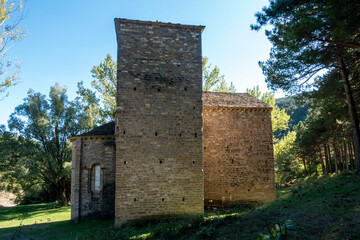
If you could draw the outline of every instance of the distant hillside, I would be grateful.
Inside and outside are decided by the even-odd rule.
[[[286,113],[290,115],[289,128],[287,131],[278,131],[274,134],[276,138],[280,138],[284,136],[290,131],[294,130],[294,128],[300,121],[304,121],[306,119],[308,112],[308,106],[296,102],[296,97],[298,96],[290,96],[282,98],[276,99],[276,102],[277,106],[281,109],[285,109]]]

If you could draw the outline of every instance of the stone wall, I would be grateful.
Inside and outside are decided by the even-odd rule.
[[[115,137],[77,137],[72,139],[72,162],[71,205],[71,219],[75,221],[80,221],[98,218],[105,218],[114,216],[115,172],[115,149],[114,145],[103,146],[105,142]],[[94,186],[94,166],[100,165],[100,191],[95,191]]]
[[[244,108],[206,107],[205,105],[203,112],[203,146],[204,150],[203,154],[204,164],[204,191],[205,199],[221,200],[227,204],[257,202],[263,203],[275,200],[274,158],[273,155],[272,134],[271,119],[271,109],[251,108]]]
[[[152,22],[147,22],[122,19],[115,19],[118,47],[118,89],[116,119],[116,176],[115,225],[119,226],[126,222],[164,217],[169,218],[192,214],[203,213],[203,186],[202,135],[202,84],[201,33],[204,27]]]

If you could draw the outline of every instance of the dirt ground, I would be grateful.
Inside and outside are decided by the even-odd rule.
[[[13,193],[4,191],[0,191],[0,207],[9,207],[16,206],[16,203],[15,205],[14,201],[16,197]]]

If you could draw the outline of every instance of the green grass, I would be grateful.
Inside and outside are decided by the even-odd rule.
[[[35,204],[33,205],[25,205],[7,208],[1,207],[0,210],[0,239],[52,239],[56,240],[71,239],[75,239],[79,236],[83,236],[89,229],[106,229],[113,225],[113,220],[97,221],[91,221],[75,224],[70,221],[70,206],[57,208],[56,204]]]
[[[119,229],[114,229],[112,220],[86,222],[75,224],[70,221],[70,207],[55,208],[51,205],[41,204],[8,208],[0,208],[0,239],[256,239],[259,233],[268,231],[266,227],[289,220],[293,220],[296,230],[291,234],[290,239],[360,239],[360,176],[348,174],[342,174],[318,178],[314,177],[301,180],[294,187],[278,190],[276,201],[259,207],[239,207],[226,210],[206,211],[205,216],[196,216],[190,219],[171,221],[163,221],[141,226],[125,226]]]

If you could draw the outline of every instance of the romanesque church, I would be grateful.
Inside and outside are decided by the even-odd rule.
[[[107,123],[79,136],[71,137],[72,151],[71,218],[75,221],[107,217],[115,217],[115,225],[120,226],[125,223],[139,221],[148,221],[153,219],[182,217],[203,213],[205,205],[215,203],[225,206],[241,203],[265,203],[275,199],[274,165],[271,120],[271,107],[248,94],[240,93],[222,93],[202,92],[202,69],[201,34],[205,27],[156,22],[115,19],[115,24],[118,48],[117,85],[117,105],[114,122]]]

